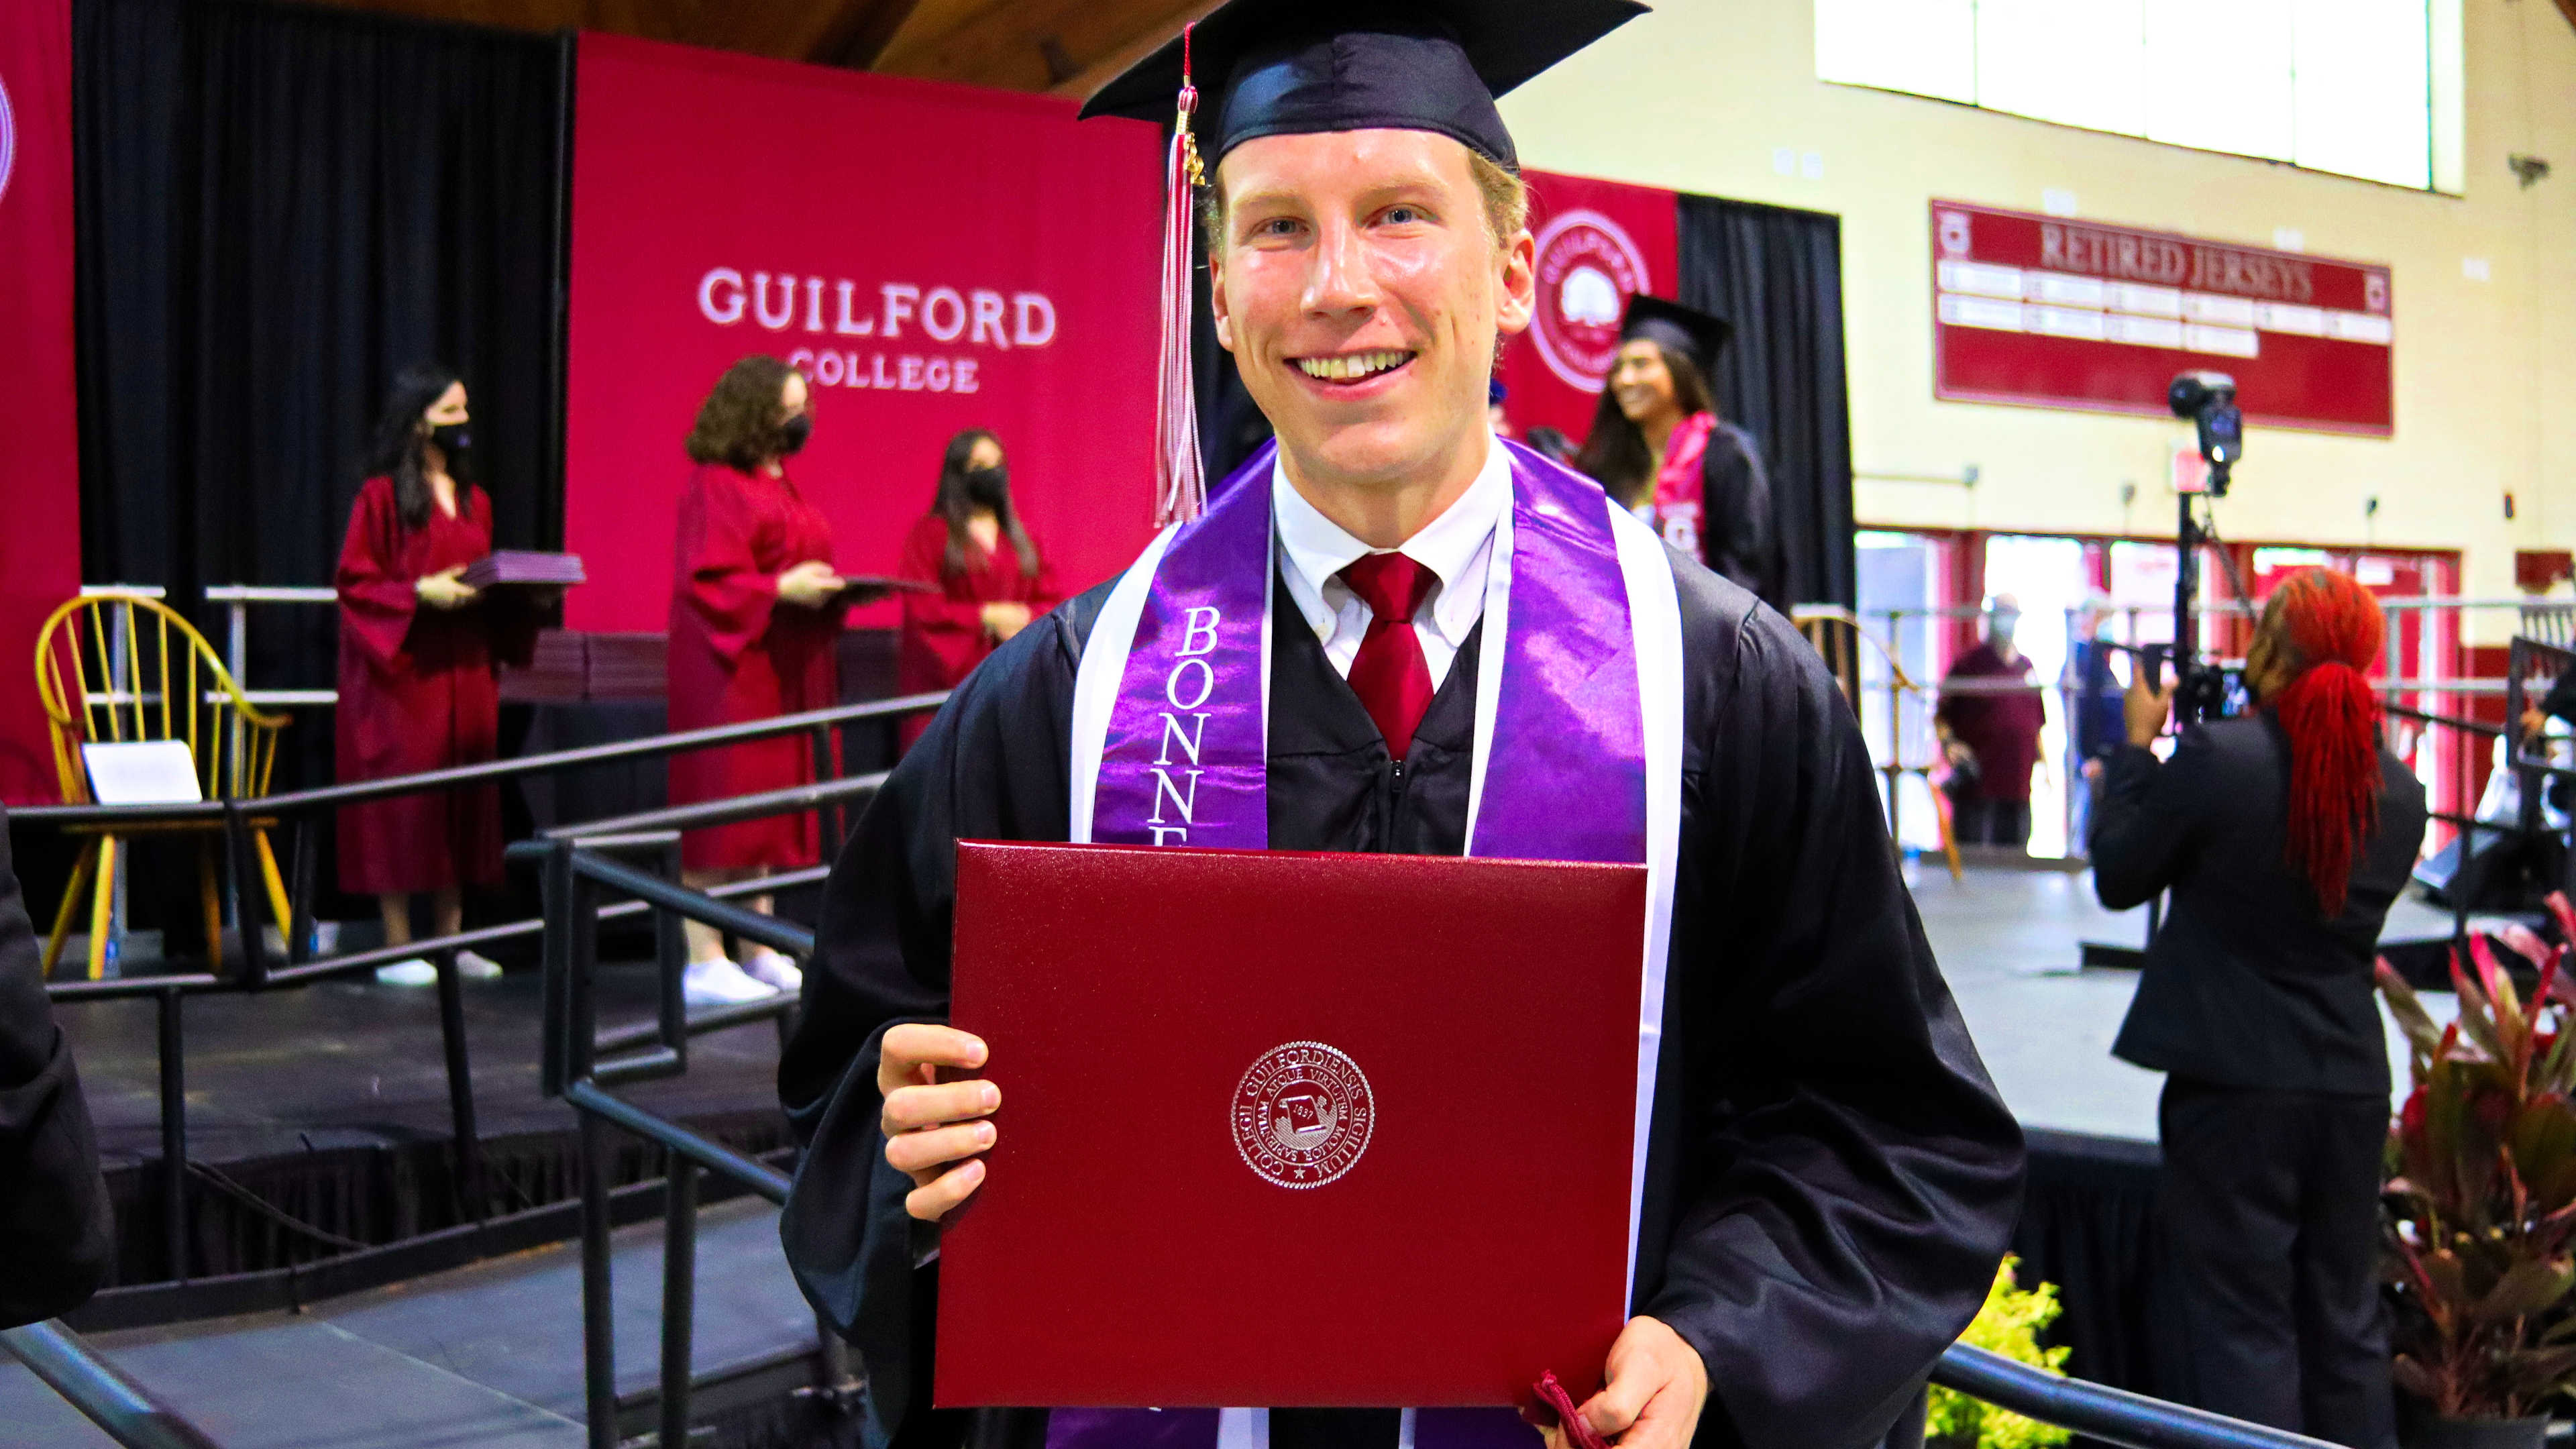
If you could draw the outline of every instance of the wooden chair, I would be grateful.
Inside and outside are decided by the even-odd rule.
[[[36,645],[37,691],[48,718],[62,796],[67,804],[95,804],[82,747],[90,743],[177,741],[185,744],[204,800],[248,800],[266,795],[285,715],[262,712],[248,701],[207,640],[182,617],[158,601],[136,593],[104,591],[64,603],[45,620]],[[90,890],[88,977],[103,976],[110,941],[123,929],[116,906],[118,879],[134,834],[196,835],[200,895],[210,960],[221,966],[222,900],[214,861],[223,826],[217,821],[181,821],[120,827],[76,827],[87,839],[55,916],[43,963],[51,975],[84,889]],[[291,920],[286,893],[267,834],[274,820],[253,820],[251,833],[275,920]]]

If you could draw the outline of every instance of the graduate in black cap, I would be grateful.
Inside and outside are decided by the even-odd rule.
[[[1721,318],[1671,301],[1641,294],[1633,298],[1623,321],[1622,340],[1577,465],[1653,526],[1669,545],[1696,558],[1783,612],[1790,607],[1769,485],[1754,437],[1718,415],[1710,378],[1733,329]]]
[[[985,1183],[985,1152],[1008,1130],[1014,1046],[947,1027],[956,841],[977,838],[1638,861],[1649,883],[1640,978],[1602,986],[1640,992],[1629,1321],[1599,1373],[1607,1385],[1544,1432],[1630,1448],[1867,1449],[1918,1404],[1927,1370],[1981,1304],[2018,1210],[2022,1149],[1931,956],[1887,838],[1868,750],[1824,665],[1788,622],[1612,505],[1596,483],[1492,434],[1485,412],[1497,340],[1528,325],[1535,294],[1525,192],[1493,98],[1640,12],[1625,0],[1386,0],[1363,7],[1233,0],[1093,99],[1091,112],[1183,121],[1170,141],[1158,493],[1169,527],[1126,574],[1033,622],[963,683],[869,809],[826,885],[804,1014],[781,1064],[781,1093],[806,1153],[781,1227],[788,1258],[814,1306],[863,1352],[867,1442],[1370,1449],[1540,1442],[1509,1410],[931,1410],[939,1225]],[[1224,487],[1204,488],[1188,423],[1189,206],[1203,202],[1216,332],[1278,436]],[[1161,1136],[1197,1121],[1146,1057],[1101,1064],[1133,1085],[1133,1120],[1102,1123],[1101,1149],[1132,1160],[1137,1214],[1189,1213],[1157,1180]],[[1161,729],[1189,738],[1195,806],[1155,795],[1145,777]],[[1169,718],[1163,673],[1177,648],[1207,677],[1197,725]],[[1082,1303],[1029,1304],[1079,1325]],[[1548,1244],[1530,1244],[1529,1273],[1550,1272]],[[1547,1143],[1528,1143],[1531,1173],[1549,1171]]]

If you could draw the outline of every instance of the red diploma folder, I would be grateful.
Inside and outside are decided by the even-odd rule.
[[[1641,867],[1399,856],[972,843],[959,845],[952,1020],[990,1043],[988,1074],[1004,1093],[987,1183],[942,1237],[935,1402],[941,1406],[1460,1406],[1525,1404],[1540,1373],[1553,1370],[1579,1402],[1595,1391],[1623,1317],[1645,885]]]
[[[520,550],[498,550],[467,565],[460,577],[464,584],[479,589],[502,585],[569,586],[586,582],[581,559],[577,555]]]

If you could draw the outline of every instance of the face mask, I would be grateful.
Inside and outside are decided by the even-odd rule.
[[[800,413],[786,420],[779,429],[779,447],[781,456],[790,456],[799,452],[809,442],[813,429],[812,415]]]
[[[431,429],[430,440],[445,456],[447,473],[453,478],[470,480],[476,476],[476,466],[471,435],[467,423],[440,424]]]
[[[1998,643],[2011,643],[2016,635],[2019,615],[2010,613],[1996,613],[1989,616],[1988,637]]]
[[[997,465],[992,467],[967,470],[964,476],[965,489],[969,500],[979,506],[998,511],[1008,497],[1008,474],[1006,465]]]

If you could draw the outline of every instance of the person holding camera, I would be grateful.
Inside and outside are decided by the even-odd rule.
[[[2377,1279],[2380,1186],[2391,1080],[2372,974],[2375,949],[2389,906],[2410,878],[2427,823],[2424,789],[2382,739],[2380,704],[2365,676],[2386,627],[2378,602],[2348,575],[2316,567],[2295,573],[2267,600],[2244,670],[2254,712],[2184,729],[2169,761],[2147,748],[2163,732],[2175,692],[2141,666],[2123,699],[2127,741],[2108,761],[2091,844],[2096,893],[2104,907],[2122,911],[2169,890],[2171,901],[2113,1053],[2167,1077],[2159,1117],[2164,1160],[2158,1207],[2176,1258],[2199,1407],[2346,1445],[2394,1449],[2393,1404]]]

